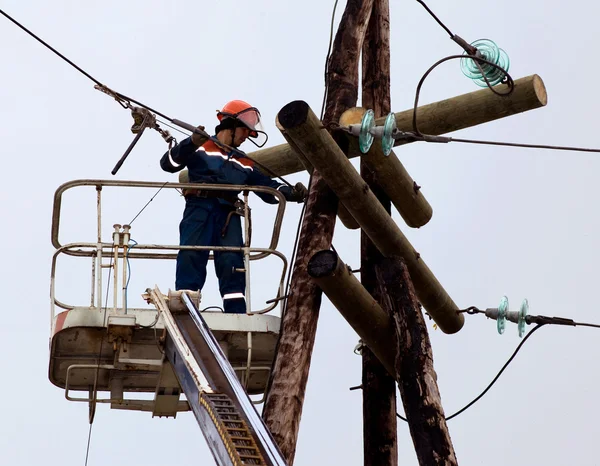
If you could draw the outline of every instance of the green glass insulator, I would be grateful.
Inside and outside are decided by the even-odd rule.
[[[384,128],[382,138],[382,149],[385,156],[389,156],[392,150],[394,143],[393,133],[396,128],[396,120],[395,116],[393,112],[390,112],[387,117],[384,124]]]
[[[509,306],[508,298],[505,296],[503,296],[500,303],[498,307],[497,328],[499,334],[503,335],[506,325],[506,318]]]
[[[478,85],[482,87],[487,87],[487,83],[483,77],[484,75],[492,86],[502,82],[506,74],[502,70],[508,72],[510,65],[510,61],[508,56],[505,51],[497,46],[493,41],[486,39],[480,39],[470,44],[479,51],[484,59],[499,66],[495,67],[486,63],[478,63],[465,52],[465,58],[462,58],[460,64],[463,74],[474,81]]]
[[[361,123],[360,133],[359,138],[359,146],[360,150],[363,154],[368,152],[372,145],[374,137],[369,131],[375,126],[375,119],[373,110],[369,109],[363,116]]]
[[[519,311],[518,320],[518,329],[519,337],[523,337],[525,333],[526,321],[526,316],[528,315],[529,309],[528,300],[524,299],[522,303]]]

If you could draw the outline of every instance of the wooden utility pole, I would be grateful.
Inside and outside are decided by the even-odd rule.
[[[404,258],[411,274],[419,300],[444,333],[454,333],[460,330],[464,324],[464,315],[458,313],[458,307],[392,218],[378,200],[331,135],[322,129],[322,124],[305,101],[295,101],[286,105],[279,113],[279,120],[288,135],[343,203],[350,213],[383,255],[388,256],[397,255]]]
[[[364,345],[362,349],[363,440],[364,466],[396,466],[398,462],[396,404],[396,383],[392,373],[388,372],[368,346]],[[390,92],[390,41],[389,18],[389,0],[375,0],[362,52],[362,107],[372,109],[377,117],[384,116],[391,111]],[[384,299],[380,295],[376,270],[383,260],[383,256],[366,234],[361,229],[361,265],[360,272],[361,282],[366,289],[380,305]],[[360,170],[362,176],[387,212],[391,214],[391,203],[384,191],[378,185],[376,175],[361,158]]]
[[[396,375],[405,411],[420,466],[438,465],[451,466],[458,464],[448,430],[437,384],[437,376],[433,367],[433,356],[425,322],[418,303],[406,265],[400,257],[384,258],[376,270],[380,289],[379,293],[385,303],[384,307],[392,310],[392,315],[396,328],[399,345],[396,361]]]
[[[310,191],[298,246],[298,252],[292,276],[292,283],[286,305],[286,311],[282,318],[278,348],[273,366],[263,413],[265,421],[288,463],[293,465],[302,410],[321,300],[321,291],[307,275],[306,266],[309,258],[317,251],[330,248],[336,219],[337,199],[316,169],[311,176]],[[324,122],[337,122],[344,111],[356,105],[358,92],[358,72],[359,54],[371,13],[373,0],[348,0],[334,43],[332,54],[329,61],[327,78],[328,94]]]

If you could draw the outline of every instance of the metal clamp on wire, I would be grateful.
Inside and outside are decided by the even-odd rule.
[[[156,123],[155,115],[154,115],[146,109],[138,107],[131,106],[131,112],[134,119],[134,123],[131,130],[136,136],[117,163],[111,172],[112,176],[116,174],[143,134],[145,129],[148,127],[154,127]]]

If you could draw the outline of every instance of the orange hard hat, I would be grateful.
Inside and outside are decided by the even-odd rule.
[[[258,138],[258,133],[264,133],[259,110],[243,100],[232,100],[224,105],[224,107],[216,114],[220,122],[228,118],[231,118],[239,121],[243,125],[247,127],[251,130],[250,136],[254,138]]]

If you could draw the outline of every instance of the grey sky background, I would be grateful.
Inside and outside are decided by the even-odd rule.
[[[156,132],[147,132],[115,178],[109,173],[132,139],[130,115],[84,77],[6,20],[0,17],[1,64],[0,107],[4,180],[0,188],[3,254],[0,278],[4,300],[3,377],[0,394],[4,403],[0,434],[1,464],[83,465],[88,431],[87,404],[66,402],[63,391],[48,382],[49,290],[51,254],[50,227],[54,190],[65,181],[82,178],[175,181],[157,165],[166,145]],[[304,99],[319,113],[323,91],[323,72],[333,1],[276,2],[271,0],[206,2],[141,0],[92,2],[4,0],[1,7],[106,85],[176,118],[213,128],[216,109],[231,99],[244,99],[261,109],[272,145],[284,142],[273,123],[278,110],[291,100]],[[419,230],[409,229],[396,213],[397,222],[459,306],[495,307],[506,293],[514,310],[528,297],[532,314],[561,316],[600,324],[597,308],[600,217],[598,213],[600,159],[597,154],[459,145],[428,145],[418,142],[395,151],[435,209],[431,222]],[[546,327],[535,334],[491,391],[471,409],[448,423],[460,465],[597,465],[598,330]],[[430,0],[429,5],[453,31],[469,41],[490,37],[509,53],[514,79],[537,73],[544,79],[550,100],[547,107],[460,132],[463,137],[522,142],[599,147],[594,81],[600,69],[595,57],[598,35],[595,4],[582,1],[507,0],[502,3]],[[362,394],[347,389],[360,383],[360,358],[352,353],[358,338],[327,300],[323,301],[295,464],[362,464]],[[113,411],[101,405],[97,411],[91,442],[89,465],[211,464],[211,456],[191,413],[174,419],[153,419],[147,413]],[[516,325],[509,324],[503,337],[483,316],[469,316],[462,332],[447,336],[428,323],[445,414],[455,413],[484,389],[519,343]],[[461,51],[416,1],[391,1],[392,107],[395,111],[411,108],[418,79],[435,60]],[[132,236],[137,242],[175,243],[184,201],[173,192],[161,192],[133,225]],[[91,189],[65,198],[64,241],[94,241],[94,195]],[[421,94],[423,104],[479,89],[461,74],[458,62],[449,62],[430,75]],[[173,287],[174,263],[133,263],[130,288],[131,305],[142,306],[139,294],[148,286]],[[83,305],[89,292],[89,263],[61,262],[57,292],[59,299]],[[106,194],[105,234],[113,223],[128,223],[155,191]],[[359,264],[359,234],[338,224],[333,242],[344,260],[357,269]],[[252,289],[257,307],[275,294],[275,272],[266,265],[257,267]],[[262,245],[275,209],[254,198],[252,204],[255,221],[254,246]],[[288,206],[279,249],[290,257],[300,206]],[[407,425],[399,422],[399,464],[417,465]],[[213,276],[205,287],[205,304],[220,304]],[[288,180],[308,182],[308,174],[296,174]],[[335,27],[346,5],[340,1]]]

